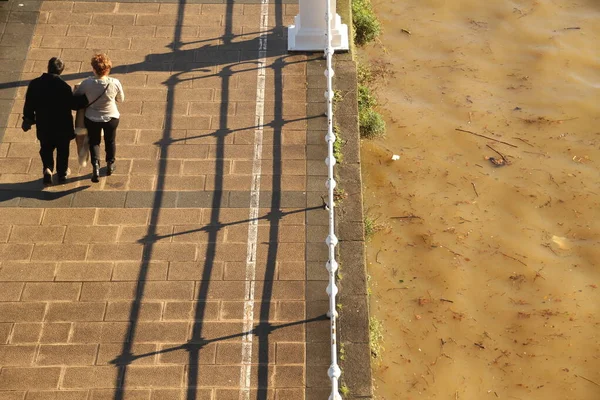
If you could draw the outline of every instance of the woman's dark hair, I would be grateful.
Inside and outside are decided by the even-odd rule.
[[[52,57],[48,62],[48,73],[60,75],[64,70],[64,63],[60,58],[56,57]]]

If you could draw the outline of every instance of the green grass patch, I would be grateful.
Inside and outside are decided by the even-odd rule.
[[[359,64],[358,71],[358,91],[357,95],[358,101],[360,137],[368,139],[373,139],[385,136],[386,129],[386,125],[382,115],[375,110],[377,106],[377,100],[370,86],[374,81],[374,77],[370,68],[364,65]]]
[[[381,34],[381,26],[375,14],[370,0],[352,0],[352,17],[354,29],[354,43],[358,46],[363,46],[375,40]]]

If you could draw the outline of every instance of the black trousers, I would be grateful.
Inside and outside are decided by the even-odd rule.
[[[39,152],[44,169],[48,169],[53,172],[55,164],[54,161],[54,149],[57,153],[56,162],[56,169],[59,176],[65,176],[68,168],[69,151],[70,139],[65,140],[40,140],[40,150]]]
[[[84,118],[85,126],[88,130],[88,134],[90,153],[90,157],[92,165],[100,161],[100,150],[101,134],[104,130],[104,137],[106,157],[105,162],[115,162],[116,146],[116,136],[119,119],[113,118],[107,122],[97,122]]]

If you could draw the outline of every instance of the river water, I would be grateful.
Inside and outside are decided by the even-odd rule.
[[[383,75],[376,88],[388,127],[386,139],[362,142],[365,207],[380,228],[368,244],[368,270],[371,277],[371,314],[383,322],[383,358],[373,366],[377,399],[446,399],[599,400],[600,392],[600,0],[481,1],[477,0],[372,0],[384,29],[381,42],[361,51],[361,57],[376,64]]]

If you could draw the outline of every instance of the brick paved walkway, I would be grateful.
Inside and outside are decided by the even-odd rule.
[[[327,322],[322,321],[325,305],[323,262],[326,256],[324,214],[320,197],[324,180],[323,118],[308,116],[322,113],[322,68],[311,77],[307,55],[287,55],[285,31],[298,7],[279,3],[268,6],[264,120],[256,249],[255,259],[249,234],[252,180],[257,178],[255,158],[257,79],[260,64],[261,6],[258,2],[215,4],[194,1],[165,3],[56,1],[26,2],[21,9],[14,0],[3,4],[0,13],[2,32],[0,102],[13,108],[6,116],[0,149],[0,399],[275,399],[282,400],[315,399],[326,393],[328,354]],[[95,51],[107,51],[114,64],[113,76],[121,80],[126,94],[117,141],[117,172],[92,185],[89,167],[80,169],[72,156],[73,175],[68,183],[43,189],[34,132],[23,133],[19,127],[26,84],[44,72],[48,58],[58,55],[68,64],[63,78],[72,85],[89,75],[89,59]],[[247,337],[244,326],[251,287],[254,293],[253,322]],[[30,25],[31,44],[8,45]],[[18,72],[3,68],[19,64]],[[20,47],[25,61],[17,62]],[[255,262],[255,282],[250,271]]]

